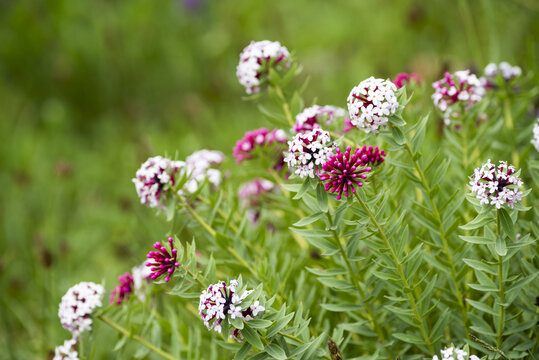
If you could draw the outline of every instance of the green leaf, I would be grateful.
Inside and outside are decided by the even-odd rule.
[[[317,198],[318,204],[320,208],[324,213],[328,211],[328,198],[327,193],[325,190],[324,185],[320,182],[317,187]]]
[[[478,310],[482,312],[487,313],[494,316],[498,316],[498,313],[494,310],[484,303],[481,302],[468,299],[465,300],[471,305]]]
[[[322,238],[331,236],[331,235],[328,231],[315,229],[298,229],[291,227],[290,226],[290,230],[308,239],[313,237],[318,238]]]
[[[224,249],[227,249],[233,242],[233,240],[227,236],[221,233],[217,232],[215,238],[215,240],[218,246]]]
[[[254,329],[263,329],[269,327],[272,323],[273,322],[269,320],[259,319],[254,319],[249,321],[249,326]]]
[[[398,339],[407,343],[419,345],[420,344],[424,344],[424,341],[419,337],[414,335],[402,333],[394,333],[391,335]]]
[[[285,352],[282,348],[275,344],[270,344],[263,350],[267,353],[273,357],[274,359],[283,360],[287,359],[287,356]]]
[[[460,238],[465,241],[469,243],[476,244],[492,245],[495,244],[495,239],[491,239],[486,237],[478,236],[461,236],[459,235]]]
[[[388,118],[390,122],[394,125],[398,127],[402,127],[402,126],[406,125],[406,123],[402,117],[401,115],[393,115]]]
[[[278,320],[272,325],[267,329],[266,336],[268,338],[270,338],[274,336],[281,330],[290,322],[294,315],[294,312],[291,313],[286,315],[282,318]]]
[[[419,150],[422,144],[425,134],[425,130],[426,126],[429,116],[429,114],[428,114],[422,118],[418,124],[416,131],[411,141],[412,152],[415,153]]]
[[[302,227],[306,225],[310,224],[316,221],[325,215],[324,214],[323,212],[318,212],[316,213],[304,218],[293,224],[293,226],[298,227]]]
[[[508,235],[510,239],[514,241],[516,236],[513,223],[511,218],[505,209],[502,208],[497,210],[498,215],[500,219],[501,225],[504,232]]]
[[[505,256],[507,253],[507,249],[504,237],[502,236],[498,236],[496,240],[495,249],[497,254],[501,256]]]
[[[234,360],[243,360],[248,354],[251,348],[252,347],[250,343],[246,342],[245,342],[238,352],[235,355]]]
[[[394,138],[396,143],[400,145],[404,144],[404,135],[401,130],[397,127],[396,126],[392,126],[391,128],[391,132],[393,137]]]
[[[241,332],[245,340],[253,346],[258,349],[261,350],[264,348],[263,344],[257,332],[250,327],[249,328],[247,322]],[[223,321],[224,324],[227,321]]]
[[[334,312],[344,312],[355,311],[359,311],[363,308],[360,305],[339,303],[340,304],[320,304],[321,307],[329,311]]]
[[[477,260],[471,259],[463,259],[464,262],[469,266],[479,271],[486,272],[493,275],[497,275],[497,271],[494,269],[489,265]]]
[[[300,190],[297,193],[293,198],[295,200],[301,199],[304,195],[305,193],[311,189],[311,185],[308,177],[303,183],[301,186]]]
[[[468,224],[458,227],[464,230],[471,230],[479,228],[495,220],[490,212],[486,211],[481,213],[480,213],[471,221]]]

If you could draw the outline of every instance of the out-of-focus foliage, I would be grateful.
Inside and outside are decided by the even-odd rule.
[[[200,148],[215,148],[230,155],[232,146],[245,130],[268,124],[256,108],[239,100],[244,90],[236,83],[235,72],[239,51],[253,39],[278,40],[292,50],[312,80],[303,97],[342,106],[351,86],[370,75],[387,78],[401,71],[416,71],[428,82],[439,78],[444,69],[481,68],[488,62],[506,60],[531,73],[537,66],[538,5],[532,1],[332,1],[143,1],[0,1],[0,228],[0,359],[44,358],[67,336],[56,316],[60,298],[72,284],[83,280],[104,281],[112,286],[117,276],[138,263],[151,243],[164,236],[165,219],[150,216],[139,204],[131,180],[140,163],[149,156],[178,150],[180,158]],[[111,358],[114,339],[102,324],[96,323],[96,357]],[[231,173],[234,179],[243,174]]]

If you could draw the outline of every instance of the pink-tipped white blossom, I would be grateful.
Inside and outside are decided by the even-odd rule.
[[[137,193],[140,199],[142,204],[152,208],[163,207],[165,202],[169,196],[172,189],[175,185],[180,175],[180,171],[185,167],[185,163],[181,161],[173,161],[160,156],[156,156],[148,159],[140,168],[136,173],[136,177],[132,180],[135,185]]]
[[[506,161],[500,161],[497,166],[491,163],[490,159],[478,169],[477,167],[470,179],[469,186],[471,191],[480,201],[481,205],[486,204],[493,205],[498,209],[503,207],[514,208],[514,204],[520,201],[523,193],[520,190],[523,185],[523,183],[517,175],[517,171],[512,165],[508,165]]]
[[[343,118],[347,115],[344,109],[337,107],[328,105],[324,106],[314,105],[313,106],[306,108],[296,116],[296,121],[292,130],[293,132],[297,133],[309,131],[319,128],[324,125],[328,125],[334,122],[338,118]]]
[[[440,359],[437,355],[433,356],[432,360],[480,360],[480,358],[474,355],[469,355],[467,351],[452,346],[447,348],[440,351],[441,357]]]
[[[444,123],[448,126],[453,119],[457,119],[462,115],[460,110],[467,110],[473,104],[481,101],[485,94],[485,90],[477,76],[471,73],[470,70],[457,71],[453,74],[446,72],[443,79],[437,81],[432,84],[435,91],[432,97],[434,104],[444,114]]]
[[[236,73],[239,83],[245,87],[247,94],[256,94],[267,85],[270,66],[277,70],[290,66],[290,54],[286,47],[282,46],[279,42],[274,42],[265,40],[256,42],[252,41],[248,46],[244,48],[240,55],[240,59]]]
[[[352,124],[368,133],[370,132],[379,133],[379,128],[387,124],[388,118],[396,112],[399,107],[399,104],[396,96],[397,86],[390,81],[371,77],[360,83],[352,89],[347,99],[350,118]]]
[[[90,282],[81,282],[68,290],[60,302],[58,315],[63,327],[71,332],[75,341],[84,330],[91,330],[92,320],[90,316],[95,309],[102,306],[101,298],[104,292],[103,286]]]
[[[393,81],[393,82],[399,89],[409,83],[421,83],[422,81],[421,77],[415,73],[398,73]]]
[[[533,130],[533,138],[531,141],[537,151],[539,151],[539,117],[537,120],[538,123],[535,124]]]
[[[252,223],[256,223],[260,215],[261,206],[265,196],[270,193],[274,192],[276,188],[274,183],[268,180],[260,178],[256,178],[251,181],[244,184],[239,188],[238,196],[242,205],[243,209],[247,210],[247,215],[251,222]]]
[[[294,170],[295,174],[302,178],[309,177],[314,178],[322,166],[330,157],[334,152],[335,146],[330,137],[329,133],[321,129],[316,129],[311,131],[296,134],[293,140],[288,142],[289,146],[289,150],[286,154],[284,161],[288,164],[289,168]]]
[[[279,169],[282,168],[283,159],[282,156],[282,151],[286,148],[287,136],[284,130],[280,129],[276,129],[270,130],[266,128],[261,128],[246,132],[243,138],[237,141],[233,151],[234,156],[238,165],[245,160],[255,159],[258,156],[271,157],[275,157],[275,168]]]
[[[320,181],[328,181],[325,185],[325,190],[333,193],[337,193],[337,200],[340,200],[343,193],[347,197],[356,192],[356,186],[359,187],[363,186],[363,181],[368,176],[365,174],[371,171],[371,167],[365,165],[370,161],[368,155],[363,153],[361,148],[356,148],[355,152],[351,155],[351,147],[348,146],[344,154],[337,147],[336,154],[331,156],[323,165],[323,172],[319,174]]]
[[[63,345],[57,346],[55,349],[55,354],[53,358],[53,360],[79,360],[78,353],[76,349],[77,340],[73,339],[69,339],[71,340],[66,340]]]
[[[213,330],[219,333],[222,331],[222,322],[226,321],[231,325],[231,319],[239,318],[246,322],[251,320],[260,313],[266,310],[258,301],[254,301],[250,306],[242,306],[243,301],[253,290],[244,291],[240,296],[236,293],[239,282],[236,280],[231,280],[228,285],[225,281],[219,281],[218,283],[211,285],[200,294],[199,311],[202,319],[208,330]],[[229,331],[229,336],[241,342],[243,337],[240,330],[232,326]]]
[[[180,266],[177,260],[177,249],[174,248],[173,240],[172,238],[168,238],[170,248],[170,252],[166,247],[159,242],[154,243],[153,247],[158,251],[151,251],[147,254],[147,258],[151,260],[146,263],[146,266],[151,268],[152,273],[148,276],[153,280],[157,280],[160,276],[165,275],[164,281],[167,282],[169,281],[175,269]]]
[[[222,175],[220,170],[215,168],[224,161],[225,157],[223,153],[219,151],[203,149],[195,152],[186,158],[185,163],[188,179],[183,187],[180,191],[180,193],[193,193],[197,191],[203,182],[207,179],[210,185],[215,188],[219,186],[222,180]]]

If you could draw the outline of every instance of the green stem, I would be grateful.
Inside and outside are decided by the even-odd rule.
[[[367,214],[371,222],[376,228],[386,247],[387,247],[394,262],[398,273],[404,286],[404,292],[407,296],[411,307],[417,322],[426,345],[430,353],[434,354],[434,349],[429,335],[426,329],[425,322],[419,313],[416,301],[412,293],[412,289],[404,272],[403,266],[400,262],[385,233],[376,219],[366,204],[357,193],[354,193],[355,197]]]
[[[341,138],[347,145],[352,146],[356,146],[357,144],[353,141],[345,137],[344,136],[332,131],[328,131],[331,136],[332,137],[336,139]]]
[[[199,216],[197,212],[193,210],[190,204],[185,201],[179,194],[176,194],[181,203],[183,203],[188,211],[193,217],[211,236],[215,238],[216,234],[216,231]]]
[[[170,360],[176,360],[176,358],[170,354],[164,351],[150,343],[138,335],[132,335],[129,331],[118,324],[112,320],[102,315],[97,315],[98,320],[99,319],[111,327],[125,336],[131,338],[164,358]]]
[[[286,118],[290,126],[290,127],[294,127],[295,122],[292,115],[290,110],[290,106],[283,93],[281,88],[278,86],[274,86],[274,89],[281,100],[282,102],[282,108]]]
[[[382,344],[385,344],[386,342],[385,336],[382,329],[377,322],[374,312],[370,304],[367,300],[366,296],[360,284],[355,272],[352,267],[345,250],[340,240],[338,233],[334,227],[334,223],[331,216],[328,211],[326,215],[331,228],[336,245],[337,245],[348,270],[351,280],[358,292],[361,300],[365,306],[371,323],[372,328],[375,330]],[[385,347],[388,357],[390,360],[395,358],[392,353],[391,348]]]
[[[498,317],[497,340],[497,347],[501,348],[503,338],[503,334],[505,311],[504,303],[505,299],[505,292],[503,286],[503,256],[498,255],[498,282],[499,290],[498,288],[499,298],[499,310]],[[501,221],[500,216],[497,210],[497,236],[501,236]]]
[[[422,170],[417,160],[415,160],[411,149],[408,143],[403,144],[413,162],[415,169],[419,176],[422,186],[425,191],[435,218],[438,224],[439,233],[442,240],[444,252],[450,267],[451,276],[454,288],[455,288],[455,296],[461,310],[465,334],[469,340],[469,332],[468,325],[469,319],[465,303],[458,283],[455,266],[444,228],[441,214],[433,198],[430,187]]]

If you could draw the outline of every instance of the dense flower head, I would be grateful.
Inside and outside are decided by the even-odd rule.
[[[131,272],[133,279],[133,291],[140,301],[144,301],[146,297],[147,287],[148,283],[152,280],[150,276],[152,272],[149,266],[148,268],[144,262],[142,265],[136,266],[132,268]]]
[[[516,169],[512,165],[508,165],[505,161],[500,161],[498,166],[491,163],[490,159],[480,167],[475,169],[474,174],[471,176],[469,184],[471,191],[480,201],[481,205],[486,204],[495,205],[498,210],[505,205],[510,208],[513,208],[515,203],[519,202],[522,198],[522,193],[520,189],[523,185],[523,183],[516,173]]]
[[[538,117],[537,122],[534,126],[533,131],[533,138],[531,141],[537,151],[539,151],[539,119]]]
[[[484,75],[488,78],[493,79],[499,74],[505,81],[509,81],[514,78],[521,76],[522,72],[521,68],[518,66],[513,66],[506,62],[501,62],[500,64],[490,63],[485,67],[484,71]]]
[[[159,156],[149,158],[146,162],[144,162],[136,173],[136,177],[132,180],[134,183],[142,204],[153,208],[163,206],[163,202],[168,196],[169,192],[175,185],[179,175],[180,170],[185,167],[185,163],[181,161],[173,161]]]
[[[478,102],[483,98],[485,91],[478,78],[468,70],[457,71],[453,74],[446,72],[443,79],[436,81],[432,85],[435,90],[432,98],[436,107],[444,114],[444,120],[447,126],[452,118],[458,118],[460,115],[453,105],[463,105],[466,110],[470,105]]]
[[[150,251],[146,257],[151,260],[146,263],[146,266],[150,267],[152,272],[149,276],[152,280],[158,279],[161,275],[166,274],[164,281],[168,282],[174,271],[180,265],[177,261],[177,249],[175,249],[173,243],[173,239],[169,237],[168,241],[170,245],[171,251],[169,252],[166,247],[159,242],[154,243],[153,247],[158,251]]]
[[[314,105],[313,106],[306,108],[296,116],[296,121],[292,130],[296,133],[310,131],[321,127],[321,125],[328,125],[334,122],[338,118],[343,118],[347,115],[344,109],[337,107],[328,105],[324,106]]]
[[[351,155],[351,147],[347,147],[344,155],[338,147],[335,155],[331,156],[328,161],[323,164],[323,172],[319,174],[320,181],[328,181],[325,185],[325,190],[333,193],[337,193],[337,199],[340,200],[343,193],[346,196],[356,192],[355,186],[359,187],[363,186],[362,180],[366,179],[366,173],[371,171],[371,167],[365,165],[369,162],[368,155],[362,152],[362,148],[356,148],[355,152]]]
[[[352,89],[347,99],[350,118],[352,124],[368,133],[371,132],[377,133],[380,127],[386,125],[388,121],[388,117],[394,114],[399,107],[399,104],[396,95],[397,88],[395,84],[387,80],[370,77],[360,83]]]
[[[121,305],[124,300],[128,298],[129,295],[133,292],[133,288],[134,282],[133,277],[130,273],[126,272],[118,277],[119,284],[112,290],[109,298],[109,304]]]
[[[58,315],[63,327],[71,332],[75,341],[84,330],[91,330],[92,320],[90,316],[95,309],[102,306],[101,298],[104,292],[104,288],[100,285],[90,282],[81,282],[68,290],[60,302]]]
[[[260,215],[260,210],[264,196],[276,190],[275,183],[265,179],[260,178],[256,178],[251,181],[243,184],[239,189],[238,194],[242,207],[247,210],[247,215],[252,223],[256,223]]]
[[[221,182],[222,178],[221,171],[215,168],[215,167],[223,162],[225,158],[224,154],[219,151],[203,149],[195,152],[189,156],[187,158],[185,162],[188,179],[180,192],[195,193],[206,178],[213,187],[217,187]]]
[[[440,351],[440,353],[442,357],[440,358],[436,355],[433,356],[432,360],[480,360],[480,358],[474,355],[470,355],[464,350],[463,350],[452,346],[447,348]]]
[[[219,281],[218,283],[210,285],[200,296],[199,309],[200,314],[203,321],[208,330],[212,330],[221,333],[222,329],[222,322],[227,320],[230,325],[232,319],[239,318],[246,322],[251,320],[266,309],[260,305],[259,300],[255,301],[249,306],[243,309],[242,302],[253,290],[244,291],[240,297],[236,292],[240,282],[236,280],[231,280],[228,285],[225,281]],[[229,334],[229,336],[241,342],[242,336],[240,330],[232,327]]]
[[[421,83],[422,79],[419,75],[413,72],[414,73],[404,73],[404,72],[396,75],[395,80],[394,78],[393,82],[399,89],[403,87],[407,83],[413,83],[411,82]]]
[[[233,151],[234,156],[238,164],[245,160],[249,160],[254,158],[258,151],[272,156],[276,153],[279,153],[276,163],[277,163],[276,167],[282,167],[282,156],[279,147],[284,149],[287,141],[287,137],[285,131],[281,129],[274,129],[270,131],[266,128],[261,128],[246,132],[243,138],[237,141]]]
[[[370,146],[364,145],[359,151],[359,158],[363,166],[364,165],[368,165],[374,167],[379,165],[383,163],[385,159],[384,159],[386,155],[385,150],[382,150],[377,147]],[[357,153],[357,148],[356,151]]]
[[[79,360],[78,353],[76,349],[76,345],[77,341],[74,339],[68,339],[70,340],[65,340],[63,345],[57,346],[55,349],[55,354],[53,360]]]
[[[335,145],[331,141],[329,133],[321,129],[314,130],[296,134],[292,141],[288,142],[289,146],[289,150],[286,154],[284,161],[288,164],[289,168],[294,169],[294,172],[302,178],[309,177],[314,178],[319,169],[330,157],[334,152]]]
[[[278,70],[283,67],[288,67],[290,64],[290,54],[286,47],[282,46],[279,42],[274,42],[266,40],[257,42],[252,41],[248,46],[244,48],[240,55],[240,59],[236,73],[239,83],[245,87],[247,94],[256,94],[268,83],[269,66],[273,67]]]

